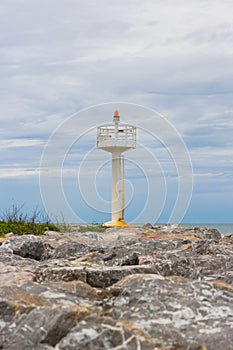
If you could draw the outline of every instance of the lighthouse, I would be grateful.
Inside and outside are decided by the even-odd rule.
[[[119,111],[115,109],[113,119],[113,124],[108,124],[101,126],[97,127],[97,148],[98,148],[111,153],[112,155],[112,220],[104,224],[104,225],[109,227],[114,226],[126,226],[128,225],[124,220],[125,203],[124,182],[124,157],[123,153],[129,150],[136,148],[136,128],[130,125],[120,123],[120,118]]]

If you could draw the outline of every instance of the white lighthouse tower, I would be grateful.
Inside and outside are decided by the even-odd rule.
[[[97,127],[97,148],[101,149],[108,152],[112,153],[112,221],[105,223],[104,225],[109,227],[114,226],[124,226],[128,225],[124,220],[124,157],[122,153],[128,150],[136,148],[136,128],[132,126],[124,124],[120,124],[119,110],[114,110],[113,124],[105,125]]]

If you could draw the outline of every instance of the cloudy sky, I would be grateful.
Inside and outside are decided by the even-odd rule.
[[[0,0],[0,160],[0,212],[16,204],[23,205],[29,211],[36,207],[43,208],[43,202],[50,215],[63,215],[66,221],[80,220],[101,222],[110,218],[108,213],[111,187],[111,172],[110,155],[96,148],[96,126],[111,121],[113,110],[119,107],[122,121],[138,126],[138,149],[127,153],[126,168],[126,190],[129,202],[128,209],[128,221],[170,221],[178,195],[182,204],[183,222],[233,222],[233,217],[233,62],[233,0],[143,0],[99,0]],[[64,199],[60,199],[56,186],[62,182]],[[193,184],[190,181],[190,172],[187,151],[191,158]],[[192,196],[189,204],[190,189],[193,185]],[[96,188],[97,198],[90,184]],[[178,221],[182,213],[178,213]]]

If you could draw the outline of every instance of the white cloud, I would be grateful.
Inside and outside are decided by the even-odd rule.
[[[32,177],[30,176],[36,177],[34,176],[38,177],[39,171],[39,169],[22,168],[18,167],[16,168],[1,168],[0,171],[0,178],[3,179],[9,179],[13,178],[16,179],[20,177],[23,178]]]
[[[0,149],[15,148],[27,147],[31,147],[44,146],[45,144],[46,143],[42,140],[36,139],[3,139],[5,140],[0,140]]]

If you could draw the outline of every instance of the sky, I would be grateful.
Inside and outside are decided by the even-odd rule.
[[[143,0],[101,0],[97,2],[89,0],[0,0],[0,205],[0,214],[16,204],[29,212],[37,207],[46,212],[52,218],[69,222],[103,222],[110,219],[111,205],[111,155],[96,148],[96,129],[99,124],[111,123],[114,109],[119,108],[122,122],[137,126],[137,149],[125,153],[126,199],[126,219],[130,222],[141,222],[233,223],[233,217],[233,57],[233,23],[232,18],[233,4],[231,0]]]

